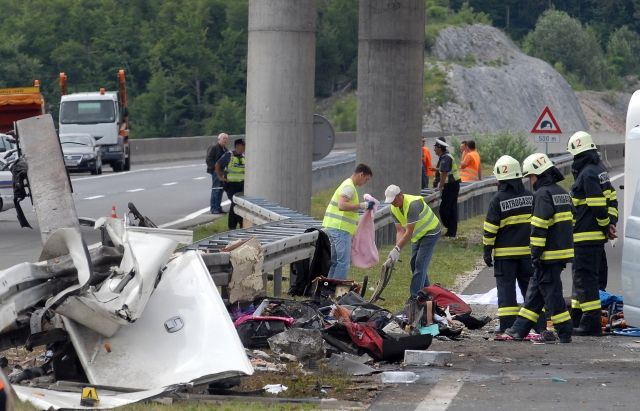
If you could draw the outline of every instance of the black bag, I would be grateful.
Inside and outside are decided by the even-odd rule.
[[[291,279],[289,291],[289,295],[296,296],[311,296],[312,281],[317,277],[323,277],[327,275],[329,271],[331,263],[331,247],[328,235],[322,230],[314,228],[310,228],[304,231],[306,232],[318,231],[318,237],[314,254],[313,259],[306,259],[290,264],[291,274]]]
[[[269,346],[267,339],[279,333],[286,331],[287,328],[285,322],[277,320],[256,320],[250,319],[235,327],[242,343],[245,348],[265,348]]]

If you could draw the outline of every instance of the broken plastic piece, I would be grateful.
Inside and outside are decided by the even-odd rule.
[[[419,377],[416,373],[409,371],[390,371],[386,372],[381,372],[381,379],[382,383],[413,383],[419,379]]]

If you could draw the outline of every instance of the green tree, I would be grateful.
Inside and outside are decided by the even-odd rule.
[[[610,68],[618,75],[622,76],[630,74],[640,74],[638,68],[640,65],[640,35],[634,31],[630,30],[627,26],[623,26],[614,32],[609,39],[607,47],[607,58]]]
[[[542,59],[553,65],[560,65],[565,68],[568,74],[574,75],[579,82],[587,86],[598,88],[603,87],[608,79],[607,67],[604,54],[595,33],[591,28],[583,26],[578,20],[571,17],[564,12],[551,10],[542,14],[533,31],[526,36],[524,43],[524,49],[528,54]]]

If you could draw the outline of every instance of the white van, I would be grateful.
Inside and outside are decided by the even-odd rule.
[[[628,325],[640,328],[640,178],[640,130],[640,89],[633,94],[630,101],[627,114],[626,125],[625,159],[624,194],[624,215],[623,219],[624,229],[624,242],[622,258],[622,289],[624,300],[624,307],[625,319]]]

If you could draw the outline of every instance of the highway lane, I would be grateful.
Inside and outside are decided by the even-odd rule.
[[[204,161],[195,160],[171,163],[138,165],[134,164],[130,172],[114,173],[105,170],[104,175],[92,176],[87,173],[81,174],[72,174],[73,196],[77,212],[80,217],[96,218],[110,215],[111,207],[115,205],[119,218],[127,210],[127,202],[133,202],[141,213],[147,216],[158,225],[167,226],[187,216],[193,217],[208,212],[211,181],[209,175],[205,171]],[[0,270],[25,261],[36,261],[41,249],[40,234],[37,224],[37,219],[29,201],[22,201],[25,214],[34,229],[22,229],[18,226],[15,209],[0,213]],[[353,149],[336,150],[324,159],[314,163],[314,167],[353,155]],[[81,228],[88,244],[99,241],[98,233],[88,228]]]

